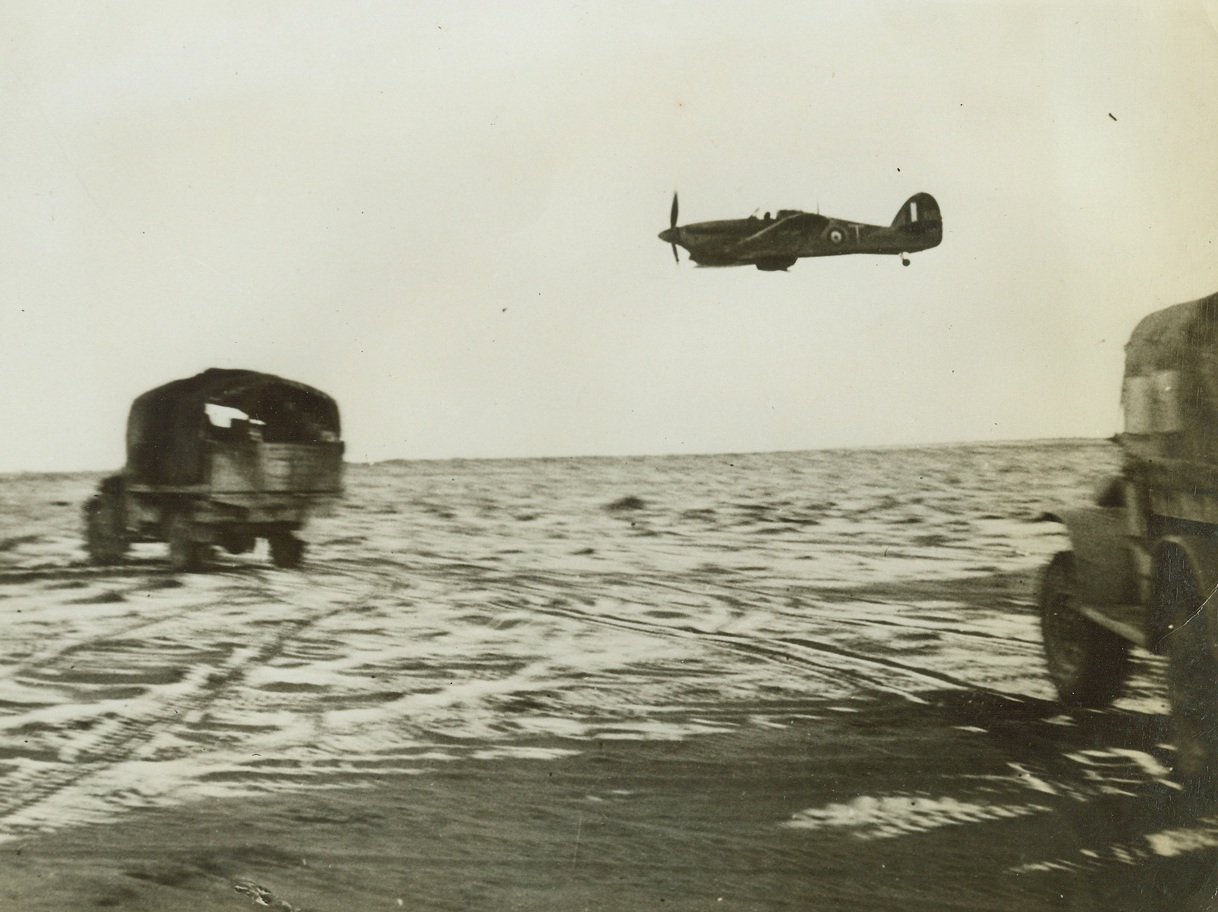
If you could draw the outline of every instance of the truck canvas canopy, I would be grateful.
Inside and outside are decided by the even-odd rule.
[[[328,395],[305,384],[250,370],[212,368],[190,378],[174,381],[144,393],[135,400],[130,409],[127,428],[127,473],[131,481],[142,484],[189,485],[203,481],[208,448],[218,441],[240,444],[242,440],[276,443],[323,443],[339,441],[341,429],[337,403]]]
[[[1218,294],[1163,309],[1145,317],[1136,327],[1126,347],[1126,363],[1122,395],[1125,430],[1119,441],[1131,456],[1153,460],[1173,460],[1218,465]]]

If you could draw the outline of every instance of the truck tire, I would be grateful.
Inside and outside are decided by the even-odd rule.
[[[1156,572],[1155,595],[1172,626],[1167,636],[1169,662],[1167,674],[1173,733],[1176,750],[1175,776],[1189,791],[1218,799],[1218,661],[1210,645],[1210,630],[1203,609],[1206,600],[1188,562],[1178,551],[1171,556],[1160,562]]]
[[[193,524],[188,514],[184,512],[175,512],[170,516],[165,533],[169,549],[169,561],[171,569],[177,572],[194,572],[204,568],[210,546],[196,541],[193,532]]]
[[[302,563],[305,546],[305,543],[290,532],[281,532],[270,535],[268,539],[271,558],[275,566],[284,569],[295,569]]]
[[[121,505],[115,495],[103,492],[90,499],[86,504],[84,510],[85,534],[85,546],[91,560],[97,565],[110,565],[120,562],[126,554],[128,544],[123,526]]]
[[[219,544],[231,554],[244,554],[253,550],[257,540],[254,534],[244,529],[238,528],[228,528],[220,530],[219,539]]]
[[[1130,672],[1128,646],[1125,640],[1082,615],[1075,607],[1075,560],[1073,552],[1060,552],[1052,558],[1043,573],[1039,595],[1043,643],[1048,671],[1062,702],[1072,707],[1097,708],[1110,704],[1119,694]]]

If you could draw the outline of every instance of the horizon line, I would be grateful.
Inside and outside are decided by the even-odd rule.
[[[682,452],[678,451],[658,452],[467,456],[390,457],[368,461],[344,459],[344,466],[374,466],[395,463],[425,463],[595,459],[696,458],[723,456],[753,456],[821,452],[871,451],[976,446],[1010,446],[1022,444],[1057,444],[1105,442],[1114,440],[1114,434],[1101,437],[1086,436],[948,440],[911,443],[878,443],[753,450],[731,450]],[[114,469],[92,468],[57,469],[14,469],[0,470],[0,477],[27,475],[65,475],[115,473],[122,471],[121,467]]]

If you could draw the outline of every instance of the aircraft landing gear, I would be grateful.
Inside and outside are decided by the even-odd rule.
[[[906,267],[910,265],[910,261],[906,255],[902,253],[901,256],[901,261],[902,265]]]

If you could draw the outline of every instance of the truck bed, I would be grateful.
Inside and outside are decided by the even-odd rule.
[[[253,494],[332,495],[341,492],[342,443],[299,444],[257,442],[248,446],[214,449],[209,456],[208,489],[212,495]]]

